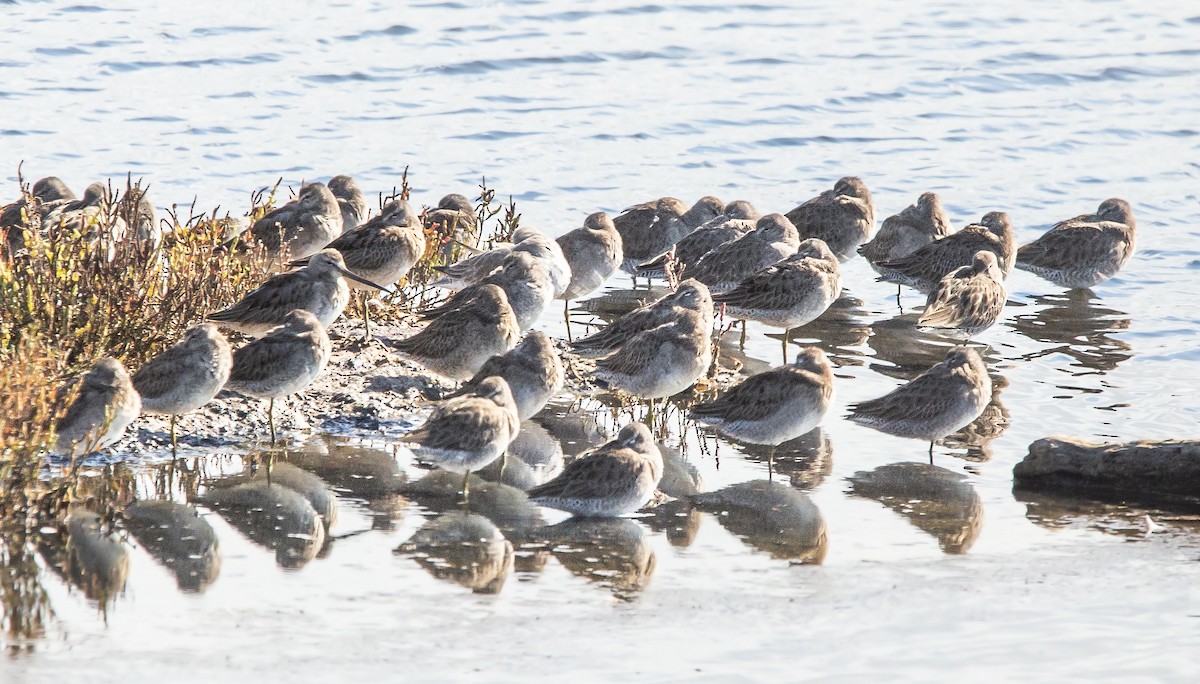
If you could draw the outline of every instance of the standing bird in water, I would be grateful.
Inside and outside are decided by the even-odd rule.
[[[570,280],[566,289],[559,296],[564,302],[564,317],[567,325],[568,339],[571,339],[569,308],[571,301],[587,295],[600,287],[621,265],[624,259],[622,239],[613,222],[605,212],[595,212],[586,218],[583,225],[556,239],[570,270]]]
[[[817,347],[807,347],[799,353],[793,364],[776,368],[750,377],[727,391],[714,401],[699,404],[692,408],[691,417],[711,425],[724,435],[743,442],[768,445],[772,449],[767,463],[772,464],[775,446],[806,434],[818,426],[827,411],[833,392],[833,370],[825,353]]]
[[[315,380],[325,367],[331,354],[331,344],[324,327],[317,318],[307,311],[297,309],[290,312],[284,319],[283,324],[265,336],[234,351],[232,368],[226,388],[254,397],[268,399],[268,415],[271,443],[275,444],[276,434],[273,417],[274,399],[301,391]]]
[[[684,269],[682,276],[686,278],[694,278],[708,286],[712,293],[716,294],[734,289],[743,281],[758,272],[796,253],[800,240],[795,226],[783,215],[776,213],[763,216],[757,221],[755,230],[735,240],[720,245],[705,255],[694,265]]]
[[[1095,214],[1084,215],[1063,221],[1034,241],[1019,248],[1016,257],[1016,267],[1034,273],[1059,286],[1069,288],[1089,288],[1110,278],[1118,272],[1134,253],[1136,224],[1131,207],[1125,200],[1111,198],[1102,202]]]
[[[132,378],[133,384],[141,396],[143,413],[169,414],[172,451],[176,449],[176,425],[178,416],[204,406],[224,387],[230,376],[232,365],[232,351],[227,341],[214,325],[202,322],[188,329],[182,340],[142,366]]]
[[[823,240],[840,261],[844,262],[854,256],[857,247],[871,239],[874,231],[874,209],[870,192],[861,179],[847,176],[838,180],[832,190],[825,191],[788,212],[786,216],[794,224],[802,239],[815,237]]]
[[[566,511],[574,515],[584,517],[617,517],[637,511],[649,502],[661,481],[664,469],[662,456],[649,429],[643,423],[635,422],[624,426],[615,439],[576,458],[555,478],[528,491],[529,499],[537,504]]]
[[[464,474],[463,495],[468,496],[468,484],[470,473],[483,468],[502,456],[519,431],[519,422],[515,403],[507,382],[500,377],[490,377],[481,381],[470,396],[463,396],[450,399],[438,406],[422,426],[402,436],[403,441],[418,444],[417,455],[419,459],[452,472]]]
[[[957,232],[923,246],[907,256],[892,260],[878,262],[875,266],[882,280],[912,287],[925,294],[931,292],[945,276],[964,266],[970,265],[978,251],[990,251],[995,255],[1002,274],[1007,277],[1013,269],[1016,247],[1012,225],[1007,214],[1003,212],[989,212],[983,216],[979,223],[969,225]]]
[[[929,456],[932,464],[934,445],[936,441],[959,430],[974,421],[985,409],[991,398],[991,381],[985,366],[977,351],[961,345],[950,350],[945,360],[929,369],[908,383],[879,398],[861,402],[852,406],[848,418],[853,422],[896,436],[930,441]]]
[[[418,216],[406,200],[395,200],[384,206],[381,213],[366,223],[348,231],[328,245],[328,249],[335,249],[341,254],[346,267],[352,273],[368,282],[390,287],[396,285],[422,257],[426,250],[426,237]],[[356,280],[350,280],[349,288],[361,291],[361,304],[364,323],[365,339],[370,340],[369,311],[366,291],[376,288]],[[299,260],[292,265],[307,265],[307,260]]]
[[[925,192],[920,195],[916,203],[885,219],[878,232],[872,240],[858,247],[857,251],[882,275],[886,272],[878,264],[907,256],[923,246],[949,235],[952,231],[948,217],[937,194],[932,192]],[[897,298],[899,304],[900,287],[898,283]]]
[[[972,265],[962,267],[944,277],[929,295],[925,309],[916,324],[920,326],[961,331],[968,339],[995,324],[1003,309],[1007,295],[1004,285],[1004,277],[998,266],[995,254],[988,251],[976,252]]]

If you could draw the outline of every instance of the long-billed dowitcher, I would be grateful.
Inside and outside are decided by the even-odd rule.
[[[286,315],[281,325],[262,338],[251,342],[233,352],[233,364],[226,388],[254,397],[268,399],[268,414],[271,442],[277,441],[273,417],[274,399],[301,391],[315,380],[327,363],[331,353],[331,344],[323,325],[317,317],[305,310],[295,309]]]
[[[402,436],[403,441],[418,445],[416,452],[419,459],[449,471],[464,474],[463,493],[467,495],[468,478],[471,472],[483,468],[502,455],[519,432],[519,422],[515,402],[507,382],[498,376],[481,380],[471,395],[452,398],[438,405],[422,426]]]
[[[756,320],[785,330],[783,345],[785,363],[791,329],[809,323],[825,312],[841,293],[840,269],[838,259],[820,239],[810,238],[800,243],[796,254],[749,277],[733,289],[715,296],[713,304],[726,306],[729,314],[735,318]]]
[[[342,214],[337,199],[324,183],[316,182],[304,185],[297,199],[273,210],[257,220],[246,233],[236,236],[225,243],[226,248],[238,241],[253,242],[261,245],[272,258],[279,258],[285,255],[291,259],[301,259],[317,252],[342,233]]]
[[[976,252],[972,265],[962,267],[944,277],[928,296],[926,307],[917,322],[918,326],[957,330],[970,337],[992,326],[998,320],[1007,298],[1003,276],[994,253],[987,251]]]
[[[76,196],[62,180],[56,177],[50,176],[38,180],[32,185],[28,198],[23,197],[5,206],[0,214],[0,231],[6,234],[6,245],[10,253],[15,255],[27,248],[29,240],[24,231],[29,230],[37,231],[41,229],[44,216],[51,211],[75,200]]]
[[[333,249],[325,249],[307,258],[305,266],[298,270],[275,275],[229,308],[209,314],[207,318],[226,328],[254,336],[261,336],[284,322],[292,310],[301,309],[312,313],[325,328],[337,319],[349,301],[349,289],[346,278],[386,292],[392,289],[358,276],[347,269],[341,253]]]
[[[456,396],[473,392],[475,387],[486,378],[494,376],[503,378],[508,384],[516,405],[519,420],[525,421],[540,411],[554,394],[563,389],[564,373],[562,363],[549,337],[539,331],[530,331],[517,346],[507,353],[489,358],[477,373],[460,388]]]
[[[422,312],[422,317],[429,319],[436,318],[457,307],[462,300],[471,296],[475,289],[488,284],[497,285],[504,290],[522,332],[527,331],[544,313],[553,298],[553,287],[549,274],[542,261],[527,252],[515,251],[504,257],[499,269],[476,284],[458,291],[444,304]]]
[[[74,458],[95,452],[118,441],[127,427],[141,412],[141,399],[123,365],[115,359],[106,357],[96,362],[78,381],[78,393],[64,416],[56,425],[56,451]]]
[[[506,243],[453,264],[434,267],[442,274],[432,285],[453,290],[459,290],[478,283],[502,267],[507,256],[515,252],[527,252],[546,268],[556,297],[565,291],[570,281],[571,269],[558,244],[536,229],[523,227],[514,232],[511,243]]]
[[[905,257],[876,264],[876,269],[881,275],[882,280],[912,287],[923,293],[927,294],[948,274],[963,266],[971,265],[977,251],[989,251],[995,254],[1002,273],[1006,277],[1012,272],[1016,247],[1012,225],[1007,214],[1003,212],[989,212],[983,216],[979,223],[969,225],[957,232],[923,246]]]
[[[623,270],[635,275],[641,264],[666,252],[677,242],[704,223],[722,214],[725,208],[720,200],[711,196],[705,196],[689,209],[678,198],[666,197],[630,207],[613,219],[617,231],[621,234],[624,253]]]
[[[774,446],[808,433],[818,425],[827,411],[833,391],[833,370],[824,352],[815,346],[802,349],[793,364],[776,368],[750,377],[726,392],[716,400],[696,405],[691,412],[692,417],[713,426],[728,437],[748,443]]]
[[[214,324],[200,323],[188,329],[180,341],[142,366],[133,376],[132,383],[142,397],[142,410],[147,413],[170,415],[170,433],[172,449],[176,448],[176,424],[178,416],[206,405],[224,387],[230,376],[232,365],[232,354],[230,346]]]
[[[569,334],[569,305],[570,301],[589,294],[601,286],[620,266],[624,259],[622,240],[612,221],[605,212],[595,212],[586,218],[583,226],[570,231],[556,240],[570,268],[570,280],[566,289],[559,296],[564,302]]]
[[[858,246],[871,239],[874,231],[874,209],[870,192],[862,180],[857,177],[847,176],[838,180],[832,190],[828,190],[798,206],[786,214],[795,226],[801,238],[815,237],[824,240],[841,262],[853,257]]]
[[[984,363],[977,352],[969,347],[960,346],[951,349],[944,360],[907,383],[880,398],[860,402],[852,406],[848,418],[852,421],[895,436],[930,441],[929,453],[931,461],[935,442],[969,424],[983,412],[991,398],[991,381]]]
[[[368,210],[363,192],[355,180],[350,175],[336,175],[329,180],[327,187],[337,200],[342,218],[342,230],[343,234],[359,226],[367,218]]]
[[[953,231],[939,196],[933,192],[925,192],[920,195],[917,201],[900,212],[885,219],[874,238],[858,247],[857,252],[869,261],[875,270],[882,272],[876,264],[901,258],[934,241],[949,235]]]
[[[1089,288],[1110,278],[1118,272],[1134,253],[1136,224],[1131,207],[1125,200],[1111,198],[1101,203],[1095,214],[1084,215],[1062,221],[1033,242],[1020,247],[1016,256],[1016,267],[1040,276],[1059,286],[1069,288]]]
[[[108,187],[103,183],[97,182],[89,185],[80,199],[74,201],[58,204],[43,215],[42,230],[49,234],[78,232],[86,237],[90,244],[96,245],[106,250],[110,260],[114,254],[116,243],[123,241],[128,235],[128,226],[123,218],[116,213]]]
[[[132,186],[120,199],[117,205],[117,213],[131,230],[133,238],[143,253],[149,253],[159,248],[162,242],[163,236],[162,230],[159,225],[155,209],[147,196],[146,189],[138,186]]]
[[[607,352],[618,348],[638,334],[671,322],[686,311],[697,313],[705,323],[706,327],[711,328],[714,316],[712,295],[704,284],[694,279],[682,281],[676,290],[654,302],[633,310],[592,335],[572,342],[574,350],[589,352]]]
[[[426,237],[418,216],[406,200],[395,200],[384,206],[380,214],[356,228],[349,230],[329,244],[327,248],[336,250],[341,254],[348,270],[372,283],[388,286],[397,284],[421,258],[426,250]],[[370,338],[369,309],[365,293],[361,302],[366,338]],[[374,287],[352,280],[348,285],[353,290],[368,290]]]
[[[516,345],[520,336],[519,324],[503,289],[494,284],[485,284],[468,289],[453,308],[442,313],[423,330],[412,336],[394,343],[395,349],[442,376],[459,380],[471,378],[493,356],[506,353]]]
[[[709,327],[699,314],[689,311],[680,313],[671,323],[639,333],[611,354],[598,360],[595,374],[598,379],[631,395],[651,400],[675,395],[689,388],[707,372],[711,362],[712,351]]]
[[[624,426],[615,439],[576,458],[555,478],[528,491],[529,499],[541,505],[566,511],[579,517],[617,517],[637,511],[648,503],[654,494],[663,473],[663,459],[650,431],[643,423],[635,422]]]
[[[757,221],[755,230],[737,239],[720,245],[703,256],[697,263],[684,269],[682,276],[695,279],[706,284],[714,294],[733,289],[745,279],[795,253],[800,241],[796,228],[785,216],[776,213],[763,216]]]
[[[737,239],[752,231],[761,215],[748,201],[738,200],[727,205],[723,214],[705,223],[674,245],[668,252],[640,265],[637,274],[648,277],[665,277],[667,265],[671,264],[678,274],[684,267],[693,265],[706,254],[723,244]]]
[[[479,225],[479,219],[470,200],[462,194],[453,193],[442,197],[436,208],[429,211],[425,214],[424,225],[426,229],[439,229],[442,233],[458,239],[465,242],[478,233]]]

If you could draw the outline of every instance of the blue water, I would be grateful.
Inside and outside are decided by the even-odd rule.
[[[1010,213],[1022,242],[1114,195],[1131,201],[1139,223],[1138,254],[1118,276],[1088,293],[1068,293],[1021,271],[1009,279],[1010,303],[1000,324],[981,336],[1010,424],[983,452],[941,447],[937,465],[964,475],[982,511],[979,536],[964,555],[950,555],[911,517],[852,492],[855,473],[924,457],[924,446],[854,426],[839,418],[848,403],[879,395],[941,357],[946,340],[917,333],[860,258],[845,265],[843,306],[808,331],[838,364],[837,402],[825,424],[827,467],[803,483],[829,526],[824,564],[796,566],[749,547],[706,513],[687,547],[645,521],[632,522],[655,559],[651,580],[631,601],[549,559],[543,570],[519,569],[496,596],[477,596],[390,552],[434,515],[418,502],[374,503],[343,489],[336,533],[369,528],[298,571],[279,571],[271,555],[211,514],[222,543],[222,574],[202,596],[179,594],[167,573],[136,547],[127,588],[100,620],[94,603],[46,573],[56,618],[51,636],[0,665],[35,680],[109,672],[128,680],[352,677],[400,672],[438,678],[631,680],[910,679],[985,677],[1194,679],[1199,545],[1194,520],[1166,516],[1164,532],[1144,535],[1141,510],[1032,503],[1012,495],[1011,470],[1033,439],[1059,433],[1099,440],[1194,436],[1199,407],[1195,293],[1200,287],[1200,8],[1189,3],[1037,2],[794,3],[448,2],[396,6],[383,2],[295,3],[269,10],[242,2],[136,4],[119,0],[101,6],[22,1],[0,7],[0,173],[12,195],[19,161],[27,179],[56,174],[77,189],[102,178],[144,177],[155,204],[243,209],[258,188],[351,173],[370,194],[390,191],[408,166],[416,200],[430,205],[449,191],[471,195],[481,179],[518,203],[524,222],[556,235],[579,225],[585,215],[665,195],[751,200],[763,211],[785,211],[851,173],[867,181],[882,219],[934,189],[959,227],[994,209]],[[761,456],[676,427],[667,443],[681,446],[708,490],[767,475]],[[746,368],[777,363],[778,341],[751,324]],[[381,437],[366,446],[391,454],[394,447]],[[555,314],[541,327],[560,335]]]

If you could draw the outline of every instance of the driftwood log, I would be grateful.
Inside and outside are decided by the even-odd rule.
[[[1095,443],[1068,437],[1050,437],[1033,442],[1026,457],[1014,467],[1014,489],[1109,500],[1134,501],[1173,508],[1200,509],[1200,440],[1141,441],[1121,443]]]

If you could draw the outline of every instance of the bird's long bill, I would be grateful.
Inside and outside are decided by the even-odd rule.
[[[357,275],[346,269],[337,268],[337,270],[345,277],[360,283],[379,290],[389,294],[393,292],[394,288],[390,286],[384,286]]]

